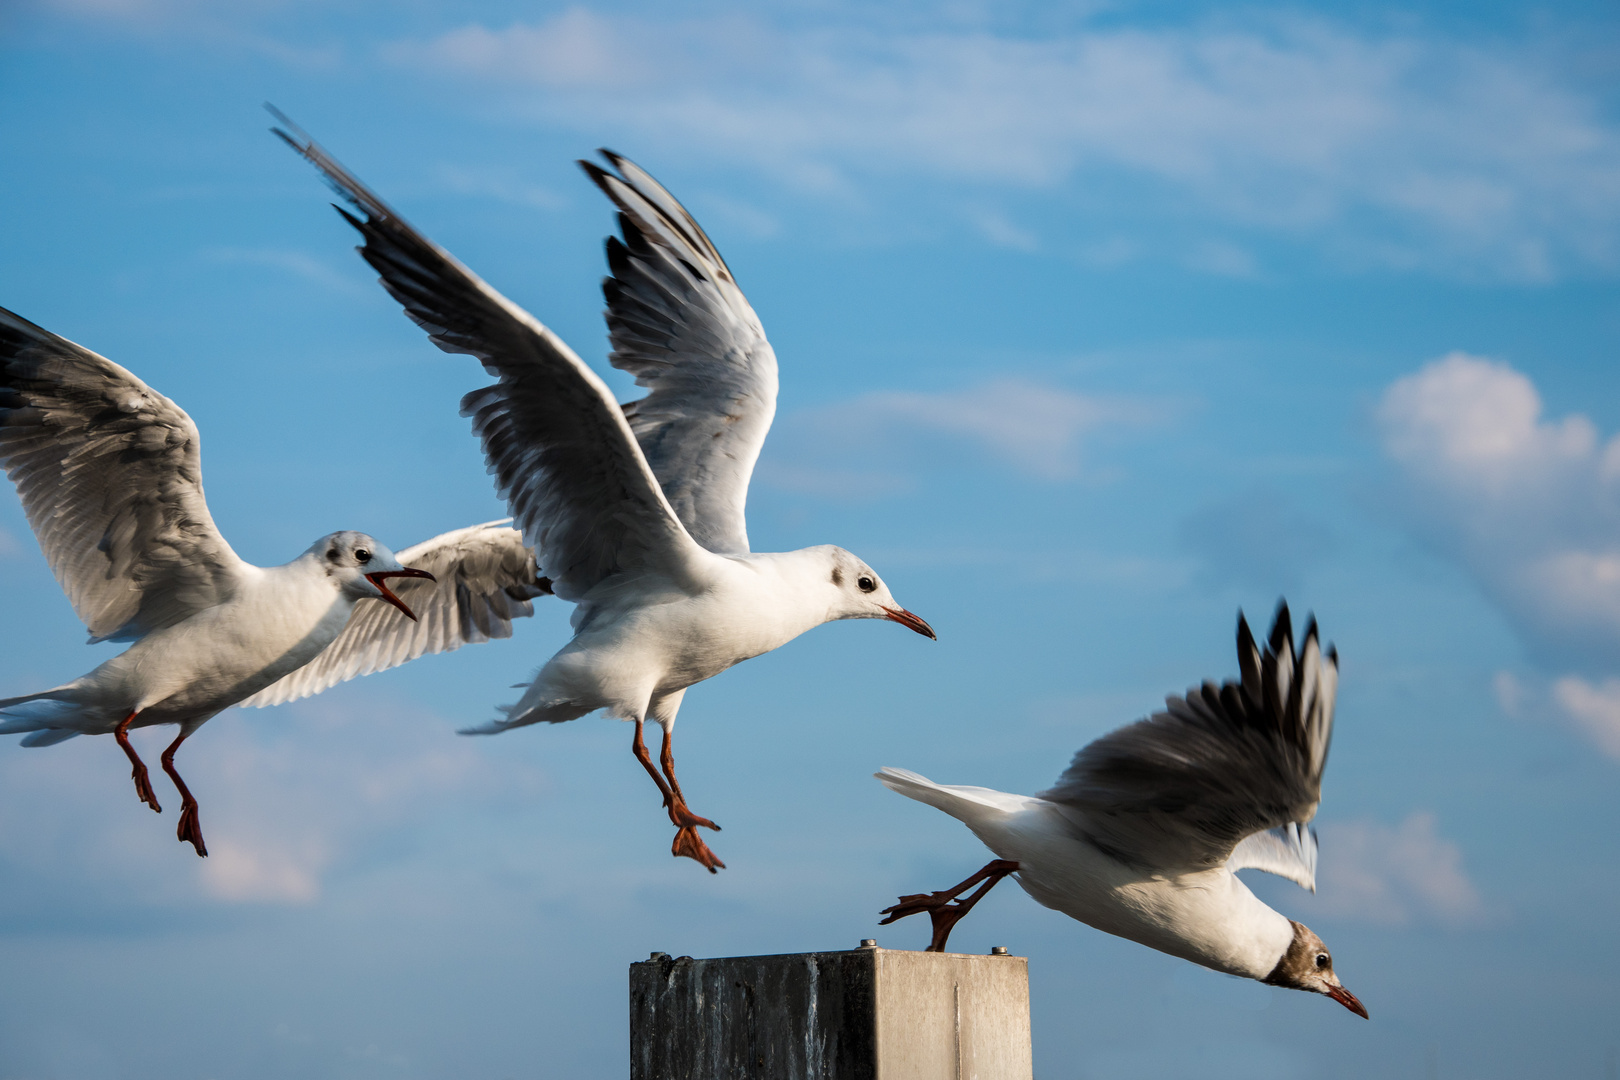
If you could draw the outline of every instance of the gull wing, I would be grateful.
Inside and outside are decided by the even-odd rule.
[[[395,667],[427,654],[452,651],[464,645],[511,637],[513,620],[534,614],[532,600],[549,592],[548,584],[539,578],[533,552],[524,546],[521,534],[503,521],[479,525],[443,534],[396,553],[401,565],[431,572],[437,580],[397,578],[389,586],[418,618],[413,622],[392,606],[379,602],[357,604],[344,630],[317,658],[240,703],[244,707],[264,707],[311,696],[343,681]]]
[[[1238,843],[1226,865],[1230,870],[1257,869],[1285,878],[1314,893],[1318,851],[1317,839],[1313,830],[1301,822],[1291,822],[1279,827],[1252,834]]]
[[[1208,869],[1235,859],[1241,865],[1265,869],[1314,888],[1315,840],[1303,829],[1316,812],[1331,734],[1337,675],[1337,652],[1322,653],[1313,619],[1296,658],[1287,606],[1280,607],[1263,655],[1240,614],[1237,640],[1241,679],[1218,685],[1208,682],[1180,697],[1168,697],[1165,711],[1110,733],[1081,750],[1055,787],[1039,796],[1076,812],[1070,817],[1089,840],[1123,862],[1157,870]]]
[[[443,351],[474,355],[498,382],[463,397],[461,413],[471,418],[499,491],[558,596],[576,602],[604,577],[623,570],[656,570],[683,576],[696,548],[645,460],[628,423],[607,386],[556,335],[406,223],[390,207],[280,114],[276,114],[291,131],[272,130],[314,165],[362,217],[338,210],[366,239],[359,253],[379,272],[382,285]]]
[[[248,567],[220,535],[206,505],[201,481],[199,432],[183,409],[118,365],[0,307],[0,465],[16,484],[27,518],[60,585],[89,630],[91,641],[128,641],[179,622],[234,595]]]
[[[671,505],[695,541],[713,553],[747,554],[745,503],[751,475],[774,415],[778,388],[777,362],[760,322],[713,243],[682,205],[648,174],[626,158],[604,149],[600,151],[616,173],[581,160],[588,177],[617,205],[623,241],[610,237],[605,245],[612,275],[603,284],[614,366],[629,373],[650,393],[622,407],[640,446]]]

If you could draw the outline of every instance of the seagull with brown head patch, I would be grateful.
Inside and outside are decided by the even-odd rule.
[[[1219,685],[1209,682],[1166,700],[1166,710],[1117,730],[1082,748],[1054,787],[1034,797],[982,788],[940,785],[907,770],[884,768],[876,777],[894,791],[938,808],[965,823],[998,858],[955,887],[906,896],[884,911],[884,923],[927,912],[935,929],[929,949],[943,952],[952,927],[1001,879],[1011,876],[1038,902],[1102,930],[1215,970],[1330,997],[1365,1019],[1368,1012],[1336,975],[1331,955],[1316,933],[1265,905],[1235,874],[1245,868],[1268,871],[1314,891],[1318,841],[1308,825],[1316,812],[1332,729],[1337,677],[1337,651],[1321,648],[1313,618],[1296,653],[1288,608],[1282,604],[1263,652],[1240,613],[1237,638],[1240,679]]]

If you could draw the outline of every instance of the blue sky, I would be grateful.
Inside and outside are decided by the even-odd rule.
[[[869,779],[880,764],[1027,793],[1048,786],[1077,747],[1201,678],[1229,675],[1235,611],[1264,620],[1280,594],[1316,613],[1343,656],[1338,730],[1320,814],[1321,892],[1257,880],[1267,901],[1323,934],[1370,1024],[1321,999],[1221,977],[1085,928],[1002,886],[955,934],[965,951],[1003,944],[1030,958],[1038,1077],[1604,1076],[1616,1051],[1615,815],[1620,811],[1620,155],[1615,14],[1607,4],[889,4],[541,4],[272,0],[17,0],[0,6],[0,178],[7,206],[0,303],[123,364],[186,407],[201,428],[210,506],[245,559],[281,563],[333,528],[364,528],[396,547],[502,513],[455,401],[484,378],[468,359],[439,354],[372,281],[316,177],[265,131],[273,100],[435,238],[606,370],[598,288],[611,213],[571,162],[605,144],[649,167],[704,221],[762,317],[782,363],[782,404],[751,493],[750,534],[761,551],[834,541],[867,558],[941,641],[871,622],[830,625],[691,691],[680,722],[681,777],[696,810],[721,822],[719,877],[666,855],[670,835],[622,727],[598,718],[482,740],[459,738],[566,638],[566,607],[553,602],[505,641],[358,681],[293,706],[218,716],[184,750],[213,855],[202,862],[133,797],[122,756],[103,738],[0,756],[0,1080],[622,1077],[627,964],[657,950],[698,956],[925,943],[923,925],[874,926],[892,897],[957,881],[987,857],[966,830]],[[100,662],[40,557],[14,497],[0,497],[0,696],[55,685]]]

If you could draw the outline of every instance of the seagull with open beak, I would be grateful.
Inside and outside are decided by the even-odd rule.
[[[239,558],[216,528],[202,494],[198,430],[184,410],[120,366],[0,308],[0,465],[17,485],[25,513],[56,576],[95,641],[130,641],[131,647],[75,680],[42,692],[0,700],[0,733],[26,733],[23,746],[47,746],[83,734],[113,734],[129,759],[137,793],[154,811],[161,811],[145,765],[128,738],[131,729],[170,723],[180,730],[160,759],[183,801],[176,835],[206,856],[196,800],[174,767],[175,750],[207,720],[232,704],[273,704],[318,692],[342,680],[479,640],[509,636],[511,619],[532,613],[531,597],[542,594],[533,558],[516,531],[499,523],[449,532],[396,555],[369,535],[350,531],[331,533],[286,565],[261,568]]]

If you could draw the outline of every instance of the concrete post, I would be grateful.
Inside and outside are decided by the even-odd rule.
[[[1032,1080],[1027,959],[998,950],[987,956],[885,950],[867,941],[853,951],[704,959],[656,954],[630,966],[631,1080]]]

